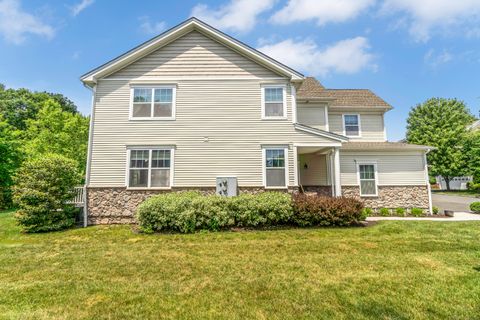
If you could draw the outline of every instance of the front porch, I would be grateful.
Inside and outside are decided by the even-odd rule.
[[[307,193],[314,193],[327,196],[341,196],[342,192],[340,178],[340,158],[339,149],[341,144],[333,143],[331,144],[294,144],[295,174],[295,184],[299,186],[300,191]]]

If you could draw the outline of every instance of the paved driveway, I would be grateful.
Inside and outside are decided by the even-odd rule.
[[[432,193],[432,198],[433,206],[436,206],[440,208],[441,212],[444,210],[452,210],[458,212],[469,212],[469,206],[471,202],[480,201],[479,198],[450,195],[438,194]]]

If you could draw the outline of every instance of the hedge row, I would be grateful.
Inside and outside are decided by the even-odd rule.
[[[342,226],[356,223],[362,220],[362,213],[363,205],[360,201],[349,198],[341,198],[318,197],[299,195],[292,196],[286,193],[274,192],[266,192],[255,195],[245,194],[236,197],[204,196],[197,192],[179,192],[159,195],[149,198],[138,207],[136,215],[141,230],[148,233],[162,231],[172,231],[188,233],[198,230],[208,230],[215,231],[232,227],[264,227],[291,224],[301,226],[336,225]]]

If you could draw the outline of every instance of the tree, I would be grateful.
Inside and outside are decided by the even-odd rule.
[[[16,129],[23,130],[26,128],[26,121],[29,119],[35,119],[39,111],[45,102],[52,99],[58,103],[62,110],[74,114],[78,113],[76,105],[71,100],[60,94],[56,94],[45,92],[33,92],[27,89],[6,89],[2,84],[0,87],[0,113],[8,123]]]
[[[80,114],[73,114],[69,112],[63,111],[59,103],[52,99],[44,102],[43,106],[38,112],[36,119],[30,119],[26,121],[26,129],[23,134],[24,140],[24,144],[23,148],[25,155],[29,157],[52,153],[60,154],[75,161],[80,172],[84,174],[85,170],[88,140],[89,118],[85,117]]]
[[[20,155],[18,134],[8,123],[4,121],[0,114],[0,209],[7,208],[11,205],[11,188],[13,184],[13,180],[12,177],[15,171],[20,166]]]
[[[476,131],[468,133],[465,145],[465,149],[467,157],[468,166],[469,172],[473,177],[475,183],[480,184],[480,131]]]
[[[407,140],[409,143],[426,145],[436,147],[436,150],[432,150],[428,155],[428,160],[430,167],[430,173],[433,175],[441,175],[445,179],[448,191],[450,189],[449,182],[453,177],[460,176],[468,172],[467,159],[464,148],[467,132],[466,126],[473,121],[474,117],[470,113],[465,104],[461,101],[454,99],[432,98],[423,103],[416,106],[410,112],[407,121]]]

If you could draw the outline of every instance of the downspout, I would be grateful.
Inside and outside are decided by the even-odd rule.
[[[429,213],[432,214],[433,214],[432,196],[431,192],[431,188],[429,180],[428,165],[427,159],[427,155],[431,150],[429,149],[428,148],[424,154],[424,163],[425,177],[427,185],[428,196],[429,206]]]
[[[88,208],[88,188],[90,181],[91,162],[92,154],[92,148],[93,138],[95,107],[94,109],[96,97],[96,83],[92,88],[84,84],[84,86],[92,91],[91,109],[89,129],[88,148],[86,168],[86,172],[84,192],[84,221],[83,226],[87,228]]]

